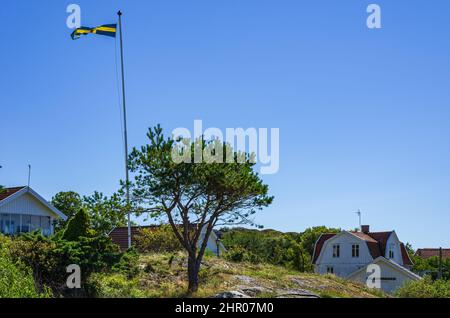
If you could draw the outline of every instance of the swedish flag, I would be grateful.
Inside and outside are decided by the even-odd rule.
[[[72,39],[74,40],[78,39],[83,35],[94,34],[103,35],[111,37],[116,37],[117,24],[107,24],[105,25],[99,26],[94,28],[82,27],[76,29],[71,35]]]

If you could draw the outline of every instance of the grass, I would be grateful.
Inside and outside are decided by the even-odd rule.
[[[200,288],[196,294],[190,296],[199,298],[210,297],[221,292],[237,290],[243,286],[252,287],[257,286],[262,290],[254,297],[267,298],[276,297],[280,291],[306,290],[322,297],[355,298],[386,297],[382,292],[372,290],[351,282],[336,277],[332,275],[318,275],[311,273],[303,273],[277,266],[266,264],[236,263],[230,262],[207,255],[199,275]],[[118,274],[113,277],[104,274],[93,278],[93,284],[97,286],[99,297],[138,297],[173,298],[186,297],[187,284],[186,271],[185,271],[187,259],[184,253],[167,254],[148,254],[140,256],[140,272],[137,277],[130,279]]]

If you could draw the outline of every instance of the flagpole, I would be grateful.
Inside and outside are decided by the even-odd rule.
[[[131,248],[132,241],[131,232],[131,222],[130,201],[129,178],[128,148],[127,120],[126,104],[125,89],[124,62],[123,53],[123,43],[122,22],[121,17],[123,12],[118,11],[119,26],[120,34],[120,41],[121,63],[122,82],[123,112],[124,134],[125,161],[126,179],[126,200],[127,206],[128,212],[127,210],[128,226],[128,248]]]

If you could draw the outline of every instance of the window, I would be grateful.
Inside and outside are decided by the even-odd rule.
[[[331,266],[327,266],[327,274],[334,274],[334,268]]]
[[[340,246],[339,244],[335,244],[334,246],[333,244],[333,258],[339,258],[340,256]]]
[[[41,217],[39,216],[31,216],[31,228],[30,230],[31,232],[42,229],[41,228]]]
[[[0,214],[0,233],[6,234],[10,234],[10,214]]]
[[[50,217],[42,216],[40,218],[42,231],[43,235],[48,236],[52,235],[51,234],[51,224]]]
[[[29,215],[22,215],[22,220],[21,231],[22,233],[26,233],[30,232],[31,228],[31,216]]]
[[[355,258],[359,258],[359,246],[360,248],[359,244],[353,244],[352,247],[352,257]]]
[[[393,244],[391,244],[389,250],[389,259],[393,259],[395,255],[394,252],[395,245]]]
[[[17,214],[11,214],[10,229],[9,235],[10,234],[12,235],[20,233],[20,229],[21,215]]]

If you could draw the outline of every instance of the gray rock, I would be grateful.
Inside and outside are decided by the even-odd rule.
[[[264,287],[258,286],[238,286],[237,289],[244,294],[254,297],[263,293],[271,292],[270,290]]]
[[[252,278],[248,276],[241,275],[237,275],[233,277],[235,278],[235,279],[240,281],[241,282],[245,284],[252,284],[255,280]]]
[[[320,296],[310,291],[302,289],[284,289],[280,290],[276,290],[277,296],[276,298],[320,298]]]
[[[226,291],[228,292],[223,292],[215,295],[211,298],[229,298],[227,299],[236,298],[251,298],[251,297],[239,291]]]

